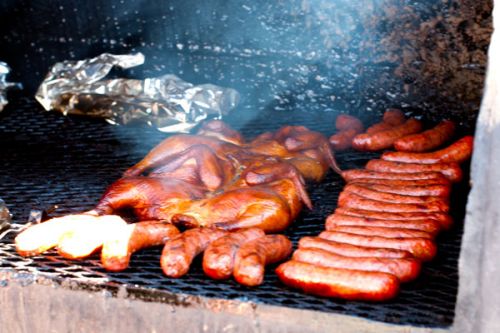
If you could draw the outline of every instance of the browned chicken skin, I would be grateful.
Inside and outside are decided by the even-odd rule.
[[[240,145],[244,144],[244,139],[240,133],[231,128],[223,122],[219,120],[211,120],[213,121],[205,122],[197,133],[198,135],[215,137],[223,141],[235,144],[236,145]]]
[[[236,140],[232,139],[233,135],[228,139],[229,135],[216,136],[211,132],[207,132],[204,128],[200,131],[204,135],[178,135],[167,138],[148,153],[145,158],[125,172],[124,176],[137,176],[158,168],[165,170],[157,172],[170,172],[189,160],[196,160],[196,164],[201,167],[202,162],[210,164],[216,163],[223,164],[231,163],[236,168],[243,166],[249,161],[262,160],[266,155],[288,161],[298,168],[304,178],[315,180],[324,175],[330,166],[336,171],[340,171],[330,150],[328,140],[321,134],[308,130],[300,125],[293,127],[286,127],[275,134],[272,138],[266,139],[269,135],[259,137],[248,144],[243,144],[241,139]],[[211,168],[222,170],[227,179],[231,171],[228,165],[219,166]],[[224,126],[224,132],[231,130]],[[202,171],[197,171],[202,175]]]
[[[302,126],[286,126],[274,133],[267,132],[259,136],[246,146],[248,149],[253,152],[265,155],[279,157],[288,161],[295,165],[306,179],[310,179],[319,182],[330,167],[339,174],[341,171],[336,162],[331,150],[327,138],[319,133],[311,131]],[[319,171],[310,169],[316,169],[320,167]]]
[[[93,248],[109,248],[110,244],[120,244],[120,258],[106,252],[105,258],[109,268],[115,270],[125,269],[131,253],[137,249],[148,246],[154,246],[167,239],[164,235],[174,233],[176,229],[170,229],[162,223],[170,223],[187,228],[208,227],[219,232],[250,228],[257,228],[269,233],[284,231],[299,213],[303,205],[313,208],[305,187],[305,179],[317,181],[322,179],[330,167],[339,172],[326,137],[301,126],[287,126],[274,133],[265,133],[247,144],[239,133],[220,121],[213,121],[205,124],[196,135],[177,135],[167,138],[150,151],[145,158],[124,173],[124,177],[110,186],[93,211],[74,216],[82,219],[78,231],[84,230],[85,223],[91,223],[93,232],[81,237],[69,226],[65,226],[66,219],[35,228],[34,231],[44,229],[48,232],[56,227],[61,236],[50,237],[50,246],[37,242],[35,251],[30,249],[31,241],[36,235],[28,229],[18,243],[19,254],[28,255],[42,252],[47,248],[60,246],[58,237],[69,244],[67,257],[82,257],[80,248],[72,249],[69,243],[76,238],[88,253],[91,249],[83,241],[92,243]],[[124,209],[132,209],[139,221],[163,221],[159,224],[150,223],[141,225],[140,232],[133,232],[123,220],[106,221],[101,218],[118,212]],[[98,233],[102,230],[116,230],[115,237],[110,238]],[[131,240],[119,240],[120,235],[131,236]],[[162,262],[167,258],[164,250]]]
[[[172,217],[172,222],[177,225],[188,227],[215,227],[227,230],[234,230],[254,227],[259,228],[266,232],[280,232],[287,228],[291,222],[297,215],[302,205],[295,186],[294,182],[288,179],[282,179],[266,185],[238,188],[224,192],[219,195],[210,198],[194,201],[184,206],[185,209]]]
[[[154,154],[151,153],[131,170],[145,170],[152,166],[158,165],[157,160],[161,160],[161,165],[153,168],[148,177],[125,178],[112,185],[97,207],[99,213],[106,212],[101,206],[110,207],[109,201],[115,202],[115,197],[126,196],[127,204],[132,207],[139,219],[163,219],[186,227],[205,226],[215,226],[229,230],[252,227],[261,228],[267,232],[283,231],[296,216],[302,207],[301,201],[311,208],[312,206],[306,190],[301,172],[292,164],[278,157],[266,156],[250,152],[244,148],[224,142],[215,142],[210,138],[205,142],[209,145],[195,144],[172,156],[167,156],[164,151],[176,151],[180,143],[169,138],[155,148],[164,147]],[[191,184],[200,183],[195,193],[177,193],[172,189],[164,189],[159,185],[164,176],[170,180],[173,176]],[[199,200],[199,193],[201,188],[210,191],[225,189],[221,192],[207,193],[206,198]],[[123,190],[122,183],[140,186],[139,190],[132,189]],[[180,136],[188,140],[181,143],[197,141],[192,136]],[[309,157],[301,157],[302,161],[307,159],[316,164],[319,162]],[[305,129],[300,128],[300,134],[307,133]],[[321,178],[326,170],[319,170]],[[155,179],[154,184],[150,184],[149,179]],[[221,154],[224,147],[229,151]],[[189,167],[184,164],[191,161]],[[172,142],[177,144],[171,147]],[[154,193],[158,191],[166,193]]]
[[[103,196],[94,210],[99,215],[106,215],[115,213],[125,209],[132,209],[139,220],[169,220],[172,214],[174,214],[184,202],[199,199],[203,197],[206,192],[200,187],[189,184],[181,180],[165,178],[139,177],[131,177],[129,178],[122,178],[111,185]]]
[[[239,146],[219,140],[219,139],[212,137],[196,135],[176,135],[168,138],[163,141],[151,150],[145,157],[145,158],[135,165],[127,170],[124,174],[125,177],[136,176],[141,175],[162,166],[170,164],[178,158],[180,153],[181,154],[190,148],[197,151],[191,147],[197,146],[209,148],[217,157],[225,159],[226,154],[234,151],[239,150]]]

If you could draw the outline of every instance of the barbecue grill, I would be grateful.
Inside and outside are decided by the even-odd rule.
[[[90,1],[69,8],[67,3],[55,1],[45,4],[33,1],[1,4],[4,49],[0,55],[13,69],[10,81],[23,81],[25,91],[9,93],[10,103],[0,114],[0,195],[10,208],[15,223],[26,223],[31,210],[42,210],[53,216],[90,210],[108,186],[167,135],[151,128],[140,126],[112,126],[100,120],[45,112],[31,96],[49,66],[58,60],[83,58],[105,52],[142,51],[149,60],[144,67],[116,74],[139,77],[171,71],[192,82],[212,82],[235,88],[242,93],[242,104],[224,120],[248,138],[287,125],[303,125],[327,135],[334,133],[334,120],[339,113],[347,113],[360,117],[366,124],[377,122],[386,107],[401,107],[407,114],[420,117],[429,125],[447,117],[460,122],[461,134],[473,134],[485,71],[485,57],[491,26],[491,3],[470,4],[395,1],[369,2],[380,17],[365,21],[368,9],[361,9],[361,3],[317,1],[294,1],[280,4],[210,1],[202,3],[170,1],[163,5],[134,1],[126,4],[116,1],[97,4],[94,11]],[[448,329],[454,321],[458,286],[458,263],[469,184],[467,178],[453,187],[451,212],[456,225],[438,237],[438,257],[423,266],[423,271],[416,281],[405,285],[396,299],[383,303],[351,302],[310,296],[284,286],[269,267],[264,284],[257,288],[246,288],[232,281],[214,281],[204,276],[198,261],[194,263],[188,275],[180,279],[166,279],[159,268],[160,248],[151,248],[135,254],[128,269],[117,273],[107,272],[101,267],[98,256],[79,261],[66,260],[53,252],[32,258],[23,258],[15,253],[11,233],[0,242],[0,295],[5,308],[0,316],[4,326],[13,331],[34,331],[117,330],[248,331],[329,331],[336,329],[347,331],[439,331]],[[419,34],[399,35],[390,32],[398,23],[420,28],[426,22],[434,22],[426,37],[455,41],[455,51],[470,52],[471,58],[462,64],[447,64],[443,50],[424,40],[418,61],[401,64],[402,58],[382,56],[373,43],[385,36],[393,43],[410,40]],[[300,237],[318,234],[324,228],[325,217],[333,211],[344,183],[339,176],[331,172],[322,183],[308,185],[315,210],[305,210],[285,233],[296,245]],[[335,155],[342,169],[360,167],[379,154],[349,151]],[[432,78],[433,66],[424,65],[433,51],[442,67]],[[475,41],[468,37],[471,22],[476,22],[483,29]],[[331,19],[320,16],[340,9],[346,12]],[[450,31],[454,16],[464,15],[454,31]],[[95,15],[88,28],[82,25],[89,12]],[[361,11],[358,20],[349,21],[357,10]],[[327,32],[340,26],[340,36]],[[393,44],[387,54],[398,52]],[[392,16],[391,10],[406,16]],[[62,22],[61,30],[52,22]]]

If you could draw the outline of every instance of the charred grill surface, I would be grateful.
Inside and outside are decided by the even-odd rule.
[[[451,230],[440,235],[438,241],[438,254],[435,260],[424,265],[422,273],[416,281],[404,285],[398,297],[389,302],[377,304],[328,299],[311,296],[286,288],[278,279],[272,269],[267,270],[264,284],[257,288],[246,288],[233,281],[214,281],[204,275],[198,258],[187,276],[181,279],[169,279],[164,276],[159,265],[161,248],[143,250],[133,255],[129,269],[116,273],[106,272],[100,265],[99,256],[76,262],[64,259],[53,252],[48,255],[25,259],[16,254],[10,236],[0,242],[0,269],[19,272],[47,274],[52,280],[76,280],[84,288],[86,284],[112,289],[121,284],[132,285],[129,296],[142,290],[144,297],[159,302],[164,292],[205,296],[216,299],[235,299],[279,306],[346,314],[390,323],[429,327],[447,327],[452,323],[458,283],[458,261],[466,198],[469,188],[466,179],[454,187],[452,194],[452,213],[455,223]],[[18,97],[0,115],[0,194],[14,215],[13,223],[25,223],[31,209],[48,209],[55,205],[59,207],[51,216],[83,211],[93,208],[107,186],[120,177],[123,171],[138,161],[166,135],[149,128],[113,127],[102,121],[43,112],[33,100]],[[334,122],[337,112],[326,112],[313,105],[305,112],[303,108],[295,105],[292,110],[281,111],[265,110],[244,124],[235,114],[226,120],[248,138],[284,125],[300,124],[328,135],[334,133]],[[316,235],[324,229],[325,217],[335,209],[338,196],[344,184],[340,177],[330,172],[322,183],[309,185],[309,192],[314,205],[314,211],[305,210],[285,233],[296,245],[300,237]],[[337,154],[337,160],[343,169],[359,167],[380,154],[349,151]],[[373,116],[372,124],[380,118],[378,114]]]

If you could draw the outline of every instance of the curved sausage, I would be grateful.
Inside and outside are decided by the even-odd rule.
[[[292,260],[303,262],[319,266],[325,267],[349,269],[376,272],[383,272],[395,275],[401,282],[407,282],[415,279],[420,272],[421,264],[418,260],[411,258],[372,258],[366,257],[356,258],[343,256],[320,249],[297,249],[293,254]]]
[[[331,136],[329,139],[330,144],[334,151],[341,151],[346,150],[352,147],[352,141],[354,137],[360,133],[354,129],[351,129],[347,130],[341,131]]]
[[[413,258],[413,255],[409,251],[386,248],[379,248],[367,247],[333,241],[317,237],[302,237],[299,241],[299,248],[310,248],[321,249],[347,257],[363,257],[386,258]]]
[[[449,204],[448,198],[441,197],[435,196],[413,196],[390,193],[378,191],[373,189],[369,186],[360,185],[355,183],[345,185],[343,192],[354,193],[365,198],[375,200],[393,203],[425,204],[429,202],[435,202],[433,201],[441,202],[445,204]]]
[[[384,113],[382,122],[375,124],[369,127],[366,131],[367,134],[372,134],[393,128],[393,127],[401,125],[405,122],[406,119],[404,114],[401,110],[397,109],[387,109]]]
[[[414,255],[414,257],[423,261],[430,261],[436,254],[437,248],[432,240],[424,238],[391,238],[379,236],[367,236],[335,231],[325,231],[320,233],[319,237],[338,242],[342,242],[350,244],[369,247],[384,248],[389,248],[408,251]]]
[[[358,134],[363,132],[363,125],[361,121],[357,118],[353,116],[341,114],[336,119],[336,128],[338,132],[330,137],[329,141],[332,147],[336,151],[340,151],[345,150],[351,148],[352,143],[352,139]]]
[[[389,228],[402,228],[410,230],[420,230],[428,233],[433,236],[437,235],[441,229],[441,225],[436,221],[431,219],[413,220],[394,220],[376,219],[365,217],[354,216],[335,213],[328,216],[326,220],[325,227],[326,231],[334,231],[339,226],[369,226]]]
[[[384,131],[379,132],[372,134],[361,134],[356,136],[353,140],[352,144],[355,149],[363,151],[376,151],[392,147],[393,143],[398,139],[410,134],[412,134],[420,132],[422,128],[422,124],[418,119],[411,118],[403,124]]]
[[[366,164],[366,169],[375,171],[388,172],[401,173],[424,172],[441,172],[445,176],[452,182],[459,182],[462,178],[462,171],[460,167],[457,163],[437,163],[431,164],[411,163],[407,163],[395,162],[383,160],[371,160]]]
[[[144,221],[139,223],[128,224],[119,230],[109,239],[104,243],[101,253],[101,261],[104,268],[109,271],[120,271],[126,269],[129,264],[131,255],[135,252],[143,248],[162,245],[168,240],[179,234],[179,230],[174,225],[158,221]]]
[[[216,240],[210,244],[204,252],[203,257],[203,263],[202,263],[205,274],[213,279],[228,279],[232,275],[234,266],[235,254],[242,244],[257,238],[265,236],[265,233],[261,229],[255,228],[245,229],[231,233]]]
[[[384,301],[393,298],[397,295],[399,288],[399,282],[398,278],[391,274],[386,273],[324,267],[319,267],[311,264],[295,261],[289,261],[282,264],[276,269],[276,273],[281,281],[286,285],[295,288],[301,289],[303,292],[325,297],[335,297],[350,300],[379,301]]]
[[[394,143],[395,150],[409,152],[420,152],[429,151],[439,147],[452,138],[455,132],[456,127],[454,122],[447,120],[441,122],[433,128],[418,134],[409,135],[398,140]]]
[[[393,108],[389,108],[384,112],[383,117],[383,122],[388,124],[392,126],[398,126],[402,124],[406,121],[406,118],[403,112],[399,109]]]
[[[364,128],[362,123],[361,120],[356,117],[349,115],[343,114],[337,115],[335,127],[339,131],[355,130],[356,132],[360,133],[362,132]]]
[[[365,132],[365,134],[371,135],[376,133],[388,130],[394,127],[394,126],[384,122],[379,122],[367,128],[367,129]]]
[[[450,196],[451,188],[449,185],[435,184],[437,185],[423,185],[419,186],[409,185],[411,186],[377,183],[371,183],[368,179],[364,181],[357,180],[348,184],[347,186],[354,185],[366,187],[379,192],[391,193],[396,194],[408,196],[433,196],[440,197],[446,199]]]
[[[436,212],[421,213],[411,212],[381,212],[366,210],[349,208],[339,207],[335,209],[335,213],[354,216],[378,219],[395,220],[405,220],[412,221],[425,219],[429,219],[437,221],[441,225],[443,229],[449,229],[452,224],[452,219],[450,215],[444,213]]]
[[[350,170],[344,170],[341,175],[343,179],[347,182],[354,181],[358,179],[384,179],[407,180],[440,180],[444,183],[449,182],[447,178],[439,172],[428,172],[408,173],[404,173],[382,172],[363,169],[352,169]]]
[[[278,262],[284,260],[291,254],[292,248],[292,244],[284,235],[268,235],[263,237],[255,239],[242,245],[236,254],[233,274],[236,281],[241,284],[248,286],[256,286],[262,284],[264,277],[264,270],[266,265]]]
[[[186,231],[172,239],[167,241],[163,249],[160,261],[162,270],[166,276],[176,278],[183,276],[187,273],[192,262],[195,257],[206,249],[209,244],[219,238],[227,234],[227,232],[219,229],[205,228],[194,228]]]
[[[385,152],[380,159],[388,161],[408,163],[420,163],[424,164],[443,163],[461,163],[467,160],[471,157],[473,148],[473,136],[465,136],[447,147],[437,151],[424,153],[414,152]]]
[[[430,201],[422,204],[402,203],[392,203],[383,201],[368,199],[354,193],[344,191],[339,195],[338,202],[338,207],[343,207],[375,211],[388,212],[418,212],[422,213],[431,212],[442,212],[447,213],[449,210],[449,205],[441,201]]]

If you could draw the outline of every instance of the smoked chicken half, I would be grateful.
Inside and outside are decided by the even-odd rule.
[[[121,270],[127,267],[132,253],[145,247],[165,244],[160,262],[167,276],[180,276],[186,273],[192,260],[187,260],[180,273],[170,274],[168,269],[182,256],[191,258],[203,251],[212,242],[230,232],[237,232],[249,228],[267,233],[276,233],[285,230],[299,213],[303,205],[312,208],[312,204],[307,193],[304,179],[319,182],[330,168],[340,172],[331,151],[327,138],[302,126],[286,126],[275,132],[267,132],[246,143],[241,134],[220,121],[212,121],[204,124],[196,135],[175,135],[166,139],[155,147],[139,162],[124,172],[123,177],[110,185],[94,209],[85,213],[56,218],[28,228],[16,237],[16,248],[21,255],[36,255],[55,247],[67,258],[83,258],[102,248],[102,264],[108,270]],[[126,209],[132,212],[140,223],[128,224],[118,215]],[[192,229],[193,237],[180,233],[177,228]],[[173,244],[182,244],[181,248],[175,247],[176,254],[170,250]],[[195,244],[200,238],[193,235],[203,235],[203,244]]]

